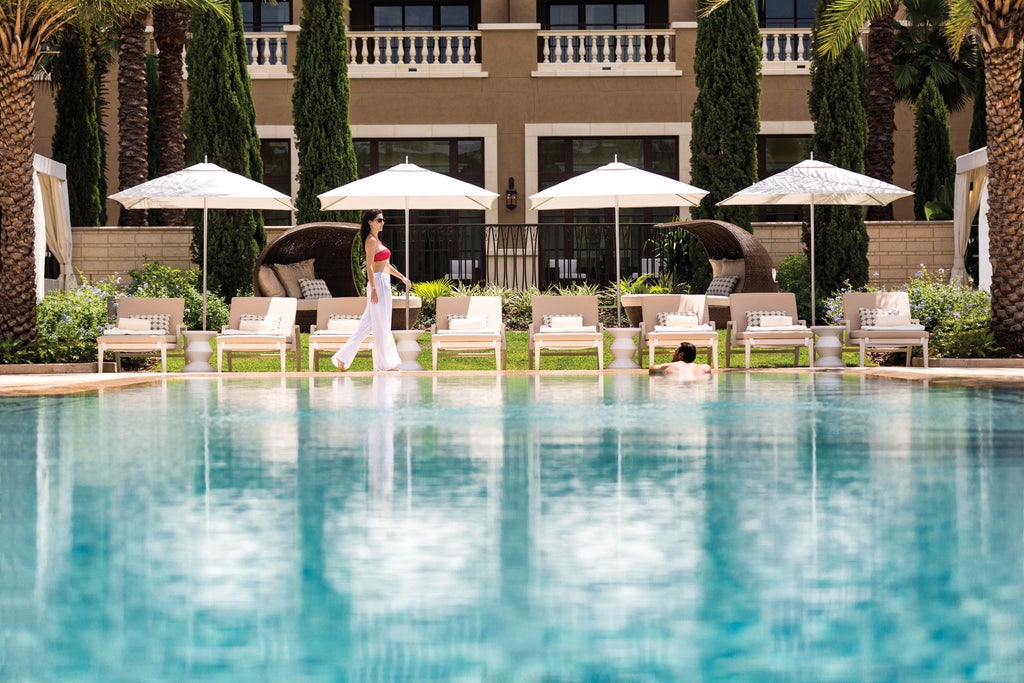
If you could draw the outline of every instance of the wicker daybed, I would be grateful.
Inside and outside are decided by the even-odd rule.
[[[278,288],[284,286],[273,265],[298,267],[302,262],[312,260],[312,268],[315,278],[322,279],[333,297],[360,295],[354,276],[352,254],[353,244],[358,240],[360,227],[356,224],[325,222],[304,224],[289,229],[267,245],[257,259],[253,274],[253,288],[255,296],[295,296],[295,291],[283,295]],[[296,322],[304,332],[316,321],[316,299],[301,298],[300,292]]]
[[[657,223],[656,228],[686,230],[696,237],[705,249],[712,267],[713,277],[726,276],[739,276],[733,292],[778,292],[778,287],[774,277],[774,264],[766,248],[751,233],[736,225],[721,221],[703,220]],[[728,296],[718,296],[708,295],[709,317],[716,323],[716,327],[723,328],[729,319]]]

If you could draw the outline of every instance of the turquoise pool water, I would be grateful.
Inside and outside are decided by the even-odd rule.
[[[692,385],[634,375],[580,376],[350,377],[303,380],[194,380],[80,396],[0,399],[0,681],[1020,681],[1024,675],[1024,390],[875,381],[832,374],[746,376],[735,372]]]

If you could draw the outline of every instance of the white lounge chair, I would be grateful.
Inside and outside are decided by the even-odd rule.
[[[814,366],[813,333],[798,316],[795,295],[789,292],[772,293],[740,293],[729,295],[730,318],[726,332],[726,366],[730,365],[732,352],[742,349],[745,355],[745,365],[749,369],[751,352],[755,349],[773,351],[779,349],[793,348],[794,366],[799,364],[799,354],[801,346],[808,350],[810,368]]]
[[[911,318],[908,292],[848,292],[843,294],[843,308],[845,327],[845,346],[859,351],[859,366],[864,367],[866,349],[895,352],[902,351],[906,352],[906,365],[910,366],[914,346],[922,347],[923,367],[928,368],[928,343],[930,335],[919,321]]]
[[[443,354],[476,356],[494,353],[496,364],[496,370],[505,368],[507,363],[507,351],[505,327],[502,316],[501,298],[496,296],[453,296],[436,298],[436,323],[431,327],[432,368],[437,371],[439,356]]]
[[[308,341],[308,366],[310,373],[319,370],[320,354],[332,354],[339,350],[348,340],[357,325],[366,307],[366,297],[335,297],[317,299],[317,321],[311,326]],[[360,344],[357,355],[369,353],[372,358],[375,353],[372,332]]]
[[[707,300],[705,295],[666,295],[660,296],[644,297],[641,302],[643,313],[640,329],[641,349],[647,346],[649,358],[648,367],[654,366],[656,350],[667,349],[673,351],[683,342],[689,342],[699,349],[707,349],[708,363],[714,367],[718,368],[718,333],[713,322],[709,320]]]
[[[286,358],[289,353],[294,354],[296,371],[301,371],[301,349],[299,329],[295,323],[297,300],[291,297],[234,297],[231,302],[229,324],[223,328],[217,338],[217,371],[221,373],[223,357],[227,355],[228,371],[232,371],[232,358],[236,355],[265,355],[271,353],[279,355],[281,372],[286,372]]]
[[[604,336],[603,326],[598,319],[598,296],[577,296],[535,295],[532,299],[532,323],[529,330],[528,343],[528,366],[539,369],[542,351],[553,355],[585,355],[596,353],[598,370],[603,369]]]
[[[143,355],[159,353],[161,361],[161,372],[166,373],[168,353],[183,349],[182,341],[184,308],[184,298],[129,297],[118,299],[118,320],[116,325],[109,326],[97,339],[98,351],[98,373],[104,372],[104,357],[106,352],[113,352],[115,356],[115,368],[120,369],[122,354]]]

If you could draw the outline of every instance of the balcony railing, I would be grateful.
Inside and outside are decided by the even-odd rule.
[[[777,28],[773,29],[761,29],[762,73],[804,73],[809,69],[811,56],[811,30],[800,28]]]
[[[480,31],[374,31],[370,32],[349,32],[349,75],[399,73],[406,76],[412,73],[433,74],[440,73],[448,75],[454,73],[480,72]]]
[[[244,36],[249,59],[249,69],[251,75],[284,75],[288,73],[287,62],[287,34],[283,32],[246,32]]]
[[[593,71],[600,72],[620,71],[628,73],[634,73],[651,69],[675,70],[675,32],[671,30],[658,30],[636,29],[632,30],[551,30],[538,32],[539,72],[560,72],[567,73]]]

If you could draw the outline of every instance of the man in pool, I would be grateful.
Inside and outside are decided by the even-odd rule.
[[[650,366],[649,374],[653,376],[666,376],[681,379],[689,379],[706,376],[711,372],[710,366],[705,364],[694,364],[697,354],[696,347],[688,342],[682,342],[674,354],[672,362]]]

